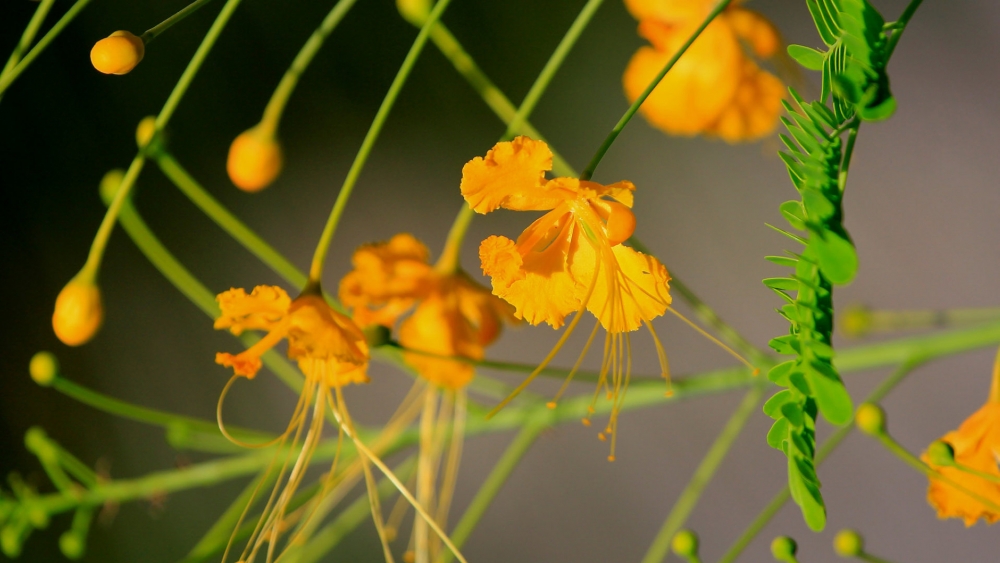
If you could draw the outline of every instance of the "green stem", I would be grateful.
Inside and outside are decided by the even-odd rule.
[[[177,106],[185,94],[193,79],[241,0],[228,0],[218,15],[182,74],[155,120],[155,128],[152,138],[162,132],[171,118]],[[109,206],[95,237],[83,271],[96,277],[109,237],[119,214],[129,195],[142,169],[145,159],[141,150],[133,160],[123,179],[119,188]]]
[[[451,533],[452,542],[459,548],[463,546],[479,521],[510,475],[539,435],[551,422],[543,410],[536,415],[529,418],[488,475]],[[450,552],[445,552],[438,558],[437,563],[448,563],[454,558]]]
[[[547,88],[551,80],[603,1],[604,0],[589,0],[585,5],[569,28],[543,68],[535,82],[529,90],[516,113],[510,121],[503,139],[509,139],[514,137],[533,110],[538,101]]]
[[[944,328],[974,324],[1000,319],[1000,307],[941,310],[873,310],[860,306],[850,307],[844,314],[841,329],[849,337],[859,338],[871,333],[884,333],[915,329]]]
[[[21,36],[20,40],[0,73],[1,80],[20,60],[22,54],[27,50],[34,38],[37,32],[54,3],[54,0],[42,0],[39,4]]]
[[[866,552],[862,552],[857,555],[857,558],[863,561],[870,563],[892,563],[887,560],[873,555]]]
[[[34,46],[21,61],[0,76],[0,95],[2,95],[7,89],[19,76],[24,71],[76,16],[91,0],[77,0],[70,8]]]
[[[772,499],[750,524],[743,533],[717,563],[733,563],[764,528],[791,497],[790,490],[786,484]],[[912,359],[904,362],[874,390],[866,397],[865,402],[880,402],[914,370],[930,358],[925,356],[919,356],[915,354]],[[817,469],[825,460],[843,441],[853,431],[854,425],[847,425],[836,430],[823,444],[817,451],[815,462]]]
[[[460,254],[463,240],[475,214],[471,207],[464,202],[450,229],[442,252],[434,268],[442,274],[452,274],[460,270]]]
[[[681,529],[696,506],[702,493],[713,477],[716,471],[752,414],[756,412],[767,383],[760,382],[746,393],[743,400],[733,413],[697,468],[677,500],[642,560],[642,563],[658,563],[666,557],[673,537]]]
[[[264,110],[261,123],[266,133],[272,135],[277,131],[284,109],[300,78],[322,46],[324,42],[344,17],[357,0],[339,0],[302,47],[280,81]]]
[[[157,25],[143,33],[140,38],[147,47],[155,38],[174,25],[193,13],[212,0],[195,0],[195,1]]]
[[[359,176],[390,112],[428,38],[430,31],[452,0],[439,0],[431,12],[412,45],[394,79],[367,133],[342,185],[318,243],[314,254],[309,273],[309,284],[320,285],[323,268],[328,250],[338,223]]]
[[[841,167],[838,177],[838,183],[840,192],[844,192],[846,185],[849,170],[855,145],[861,122],[856,117],[849,129],[849,134],[847,144],[845,149]]]
[[[510,125],[517,114],[517,108],[477,65],[443,23],[439,23],[431,30],[431,38],[440,51],[453,65],[505,125]],[[553,149],[553,171],[560,176],[576,176],[575,170]],[[538,140],[544,140],[543,135],[526,120],[523,120],[514,133],[525,135]]]
[[[630,106],[606,138],[580,177],[581,180],[589,180],[606,153],[624,128],[647,98],[658,85],[662,79],[670,70],[710,23],[724,10],[728,7],[732,0],[721,0],[700,25],[661,70],[648,86]]]
[[[876,436],[882,445],[907,464],[930,479],[938,480],[952,487],[985,506],[995,513],[1000,513],[1000,505],[969,489],[948,477],[932,469],[907,450],[886,432],[882,432]]]
[[[911,1],[900,17],[895,23],[895,27],[892,36],[888,39],[887,54],[887,60],[891,57],[909,21],[921,4],[923,0],[911,0]]]
[[[298,288],[302,288],[306,282],[306,276],[280,253],[254,232],[209,194],[177,161],[170,153],[163,151],[153,156],[161,170],[195,205],[228,234],[278,274]]]
[[[951,466],[961,471],[988,481],[995,483],[1000,484],[1000,476],[993,474],[981,471],[963,464],[956,462],[954,462]]]

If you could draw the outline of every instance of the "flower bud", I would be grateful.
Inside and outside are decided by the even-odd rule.
[[[67,559],[76,560],[81,558],[85,549],[85,538],[79,533],[73,530],[69,530],[61,535],[59,539],[59,544],[60,550]]]
[[[846,558],[856,557],[863,553],[864,545],[863,538],[855,531],[849,529],[845,529],[838,532],[834,539],[833,546],[836,553],[840,556]]]
[[[951,466],[955,464],[954,449],[949,443],[942,440],[938,440],[929,444],[926,454],[927,460],[932,464],[938,466]]]
[[[256,192],[270,185],[282,170],[282,152],[279,144],[272,133],[265,131],[258,126],[241,133],[231,144],[227,160],[227,171],[232,183],[245,192]]]
[[[839,323],[839,327],[842,334],[850,338],[861,338],[867,335],[871,330],[873,322],[871,310],[866,306],[858,304],[849,306],[840,316]]]
[[[771,553],[775,560],[780,561],[786,561],[790,562],[795,560],[794,558],[797,551],[797,543],[791,538],[787,536],[778,536],[771,542]]]
[[[38,384],[42,386],[49,386],[56,377],[58,373],[58,362],[54,355],[48,352],[37,352],[31,359],[29,365],[29,372],[32,379]]]
[[[103,319],[103,312],[99,288],[91,281],[81,281],[78,276],[69,282],[59,294],[56,300],[52,321],[53,328],[56,335],[62,342],[70,346],[78,346],[84,344],[92,338],[99,328]]]
[[[108,172],[102,177],[99,188],[99,193],[102,200],[107,206],[114,198],[125,176],[125,171],[120,169],[113,169]]]
[[[156,134],[156,116],[149,115],[143,118],[139,123],[136,130],[136,139],[137,145],[140,150],[145,150],[149,153],[154,153],[158,151],[162,148],[164,134],[162,132],[154,138]]]
[[[92,49],[90,55],[94,68],[105,74],[125,75],[136,67],[143,58],[145,46],[142,39],[127,31],[116,31],[108,37],[97,42]]]
[[[858,428],[863,432],[870,435],[879,435],[885,432],[885,413],[881,407],[872,403],[864,403],[858,407],[855,416],[855,422]]]
[[[410,23],[419,27],[423,25],[429,15],[431,7],[431,0],[396,0],[397,8],[402,16]]]
[[[698,556],[699,544],[699,538],[693,531],[684,529],[676,533],[672,539],[671,546],[674,553],[680,557],[690,559]]]

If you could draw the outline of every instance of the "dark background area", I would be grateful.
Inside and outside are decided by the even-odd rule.
[[[40,349],[56,353],[68,378],[114,396],[174,412],[211,419],[226,372],[212,363],[213,354],[235,345],[154,270],[119,228],[113,235],[100,276],[107,319],[99,335],[85,347],[69,348],[56,341],[49,322],[56,293],[81,267],[104,210],[96,186],[107,169],[127,166],[135,152],[134,129],[141,117],[157,112],[222,4],[215,2],[158,38],[135,71],[124,77],[99,75],[88,63],[92,43],[120,28],[139,33],[187,4],[182,0],[148,3],[107,0],[92,3],[0,100],[0,319],[0,474],[17,470],[46,490],[47,480],[22,443],[25,429],[38,424],[87,464],[101,463],[116,478],[134,477],[206,457],[172,451],[158,429],[115,419],[34,384],[27,376],[27,361]],[[862,127],[845,202],[847,225],[858,245],[862,267],[855,284],[837,292],[837,303],[911,309],[996,306],[1000,274],[998,56],[1000,52],[1000,6],[979,0],[964,2],[927,1],[914,19],[889,68],[900,109],[891,121]],[[389,0],[360,0],[323,47],[292,97],[280,129],[287,162],[280,180],[260,194],[246,195],[230,185],[223,166],[231,138],[254,123],[286,67],[332,3],[243,0],[168,127],[172,152],[209,191],[303,269],[351,160],[415,34]],[[627,414],[622,421],[617,463],[607,464],[605,446],[579,424],[554,428],[526,455],[464,550],[470,561],[638,561],[695,467],[741,396],[732,392]],[[666,137],[637,117],[613,147],[594,178],[598,181],[632,180],[637,186],[638,234],[671,270],[757,345],[788,330],[760,279],[777,274],[762,256],[779,253],[787,242],[763,225],[780,222],[777,205],[795,196],[772,139],[749,145]],[[489,149],[505,128],[430,43],[419,60],[364,171],[328,258],[328,286],[346,272],[355,246],[408,230],[424,240],[436,255],[461,200],[457,190],[462,164]],[[997,529],[939,521],[924,500],[926,481],[864,436],[851,436],[821,470],[831,521],[823,534],[809,533],[794,506],[786,506],[740,561],[770,562],[767,545],[777,533],[796,537],[803,562],[833,562],[830,540],[842,526],[860,529],[873,552],[898,562],[996,561]],[[627,106],[620,88],[621,71],[641,40],[620,1],[606,1],[535,111],[532,121],[571,163],[581,168]],[[584,2],[455,0],[443,19],[488,75],[515,101],[520,100]],[[213,291],[280,281],[196,210],[156,169],[148,164],[134,192],[137,207],[167,247]],[[171,495],[162,506],[144,502],[123,505],[111,525],[93,528],[85,561],[176,561],[184,555],[243,485],[239,482]],[[763,442],[770,421],[760,412],[753,417],[688,523],[701,534],[705,560],[716,560],[785,480],[784,458]],[[894,435],[913,452],[954,427],[984,401],[993,351],[984,350],[924,366],[885,402]],[[238,388],[228,403],[234,422],[275,428],[287,419],[295,399],[271,377]],[[675,320],[662,318],[657,325],[675,371],[685,374],[730,364],[729,358]],[[375,363],[372,384],[349,390],[348,399],[362,422],[383,421],[408,387],[407,376]],[[510,438],[507,434],[470,439],[458,487],[456,511],[459,515]],[[512,330],[487,354],[492,358],[536,363],[559,335],[543,327]],[[790,43],[818,44],[804,2],[760,0],[751,4],[774,20]],[[463,262],[477,276],[476,241],[492,233],[514,235],[527,225],[524,214],[498,212],[473,223]],[[36,5],[25,0],[7,0],[0,9],[0,53],[9,54]],[[56,539],[69,524],[68,514],[28,540],[21,561],[61,561]],[[376,537],[367,523],[327,559],[379,561]],[[848,388],[857,399],[888,374],[888,370],[849,376]],[[636,349],[636,373],[655,373],[655,354],[646,341]],[[888,21],[902,11],[905,1],[876,1]],[[44,31],[70,3],[58,1]],[[566,350],[580,350],[584,337],[572,339]]]

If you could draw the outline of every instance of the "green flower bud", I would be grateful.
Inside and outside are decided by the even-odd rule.
[[[834,539],[833,546],[836,553],[840,556],[846,558],[857,557],[863,552],[864,546],[864,540],[855,530],[845,529],[838,532]]]
[[[35,354],[31,359],[29,365],[29,373],[32,379],[38,384],[42,386],[50,386],[58,374],[58,362],[54,355],[48,352],[43,351]]]
[[[942,466],[951,466],[955,464],[954,453],[953,447],[948,443],[942,440],[938,440],[929,444],[927,451],[927,458],[933,465]]]
[[[396,0],[397,8],[404,19],[413,25],[421,27],[429,15],[431,8],[431,4],[430,0]]]
[[[699,541],[698,537],[693,531],[684,529],[674,535],[671,542],[671,546],[674,553],[680,557],[689,558],[698,557]]]
[[[839,317],[839,327],[842,334],[850,338],[861,338],[867,335],[871,330],[873,321],[872,316],[871,309],[864,305],[856,304],[848,307]]]
[[[864,403],[858,407],[855,416],[855,422],[858,428],[863,432],[870,435],[876,436],[884,433],[886,428],[885,413],[881,407],[872,403]]]
[[[794,562],[797,551],[797,543],[791,538],[787,536],[778,536],[771,542],[771,553],[776,561]]]
[[[125,175],[125,171],[120,169],[113,169],[105,174],[100,183],[99,193],[102,200],[108,206],[114,198],[117,192],[120,187]]]
[[[59,543],[60,549],[64,556],[72,560],[79,559],[83,555],[85,547],[85,539],[79,534],[71,530],[62,534],[59,539]]]

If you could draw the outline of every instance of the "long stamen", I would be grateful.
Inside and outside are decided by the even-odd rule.
[[[666,380],[667,387],[666,396],[672,396],[674,392],[672,386],[671,375],[668,358],[664,348],[651,322],[643,321],[652,336],[660,364],[662,377]]]
[[[576,362],[560,388],[551,401],[547,402],[547,407],[551,409],[555,408],[558,402],[568,387],[574,376],[577,372],[589,350],[590,347],[601,325],[599,319],[595,324],[594,328],[591,333]]]
[[[464,443],[465,429],[467,414],[467,395],[464,389],[454,390],[454,405],[449,450],[441,486],[436,517],[438,524],[443,527],[447,525],[447,520],[457,481]],[[435,535],[432,545],[432,555],[435,559],[440,548],[440,541]]]
[[[300,417],[303,403],[302,399],[304,395],[300,395],[299,402],[298,402],[289,424],[284,433],[266,443],[254,444],[242,441],[232,436],[227,429],[223,420],[222,412],[225,399],[229,391],[236,380],[243,376],[233,375],[224,387],[217,402],[217,421],[220,431],[230,442],[244,448],[253,449],[260,449],[268,447],[278,443],[288,436]]]
[[[421,417],[419,433],[419,446],[416,493],[418,502],[425,510],[429,509],[430,501],[433,491],[435,477],[433,473],[433,436],[439,393],[437,388],[429,391],[425,396],[424,408]],[[413,530],[415,559],[416,563],[428,563],[429,556],[428,545],[428,532],[427,523],[417,518],[414,522]]]
[[[718,346],[752,370],[754,376],[758,375],[760,370],[737,352],[713,336],[693,322],[671,307],[668,307],[668,310],[687,324],[700,334]]]
[[[597,279],[600,272],[600,261],[597,261],[595,269],[594,278],[589,286],[588,291],[573,319],[556,344],[550,352],[528,377],[504,399],[485,416],[488,420],[503,408],[531,383],[552,360],[570,336],[581,319],[596,286]]]

